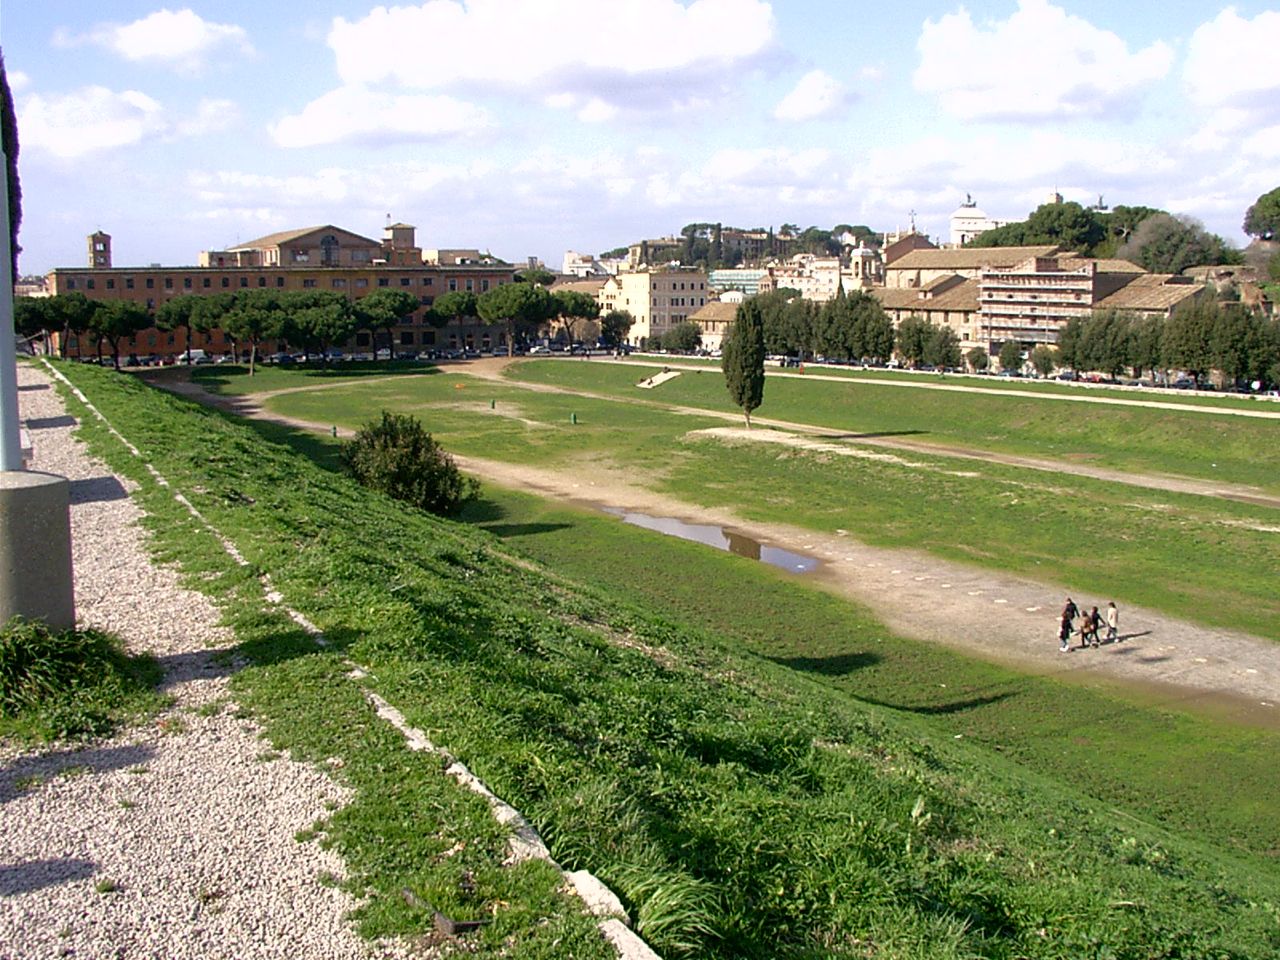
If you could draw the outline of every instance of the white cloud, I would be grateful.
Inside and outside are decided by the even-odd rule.
[[[618,108],[594,96],[577,114],[579,120],[589,123],[598,123],[610,120],[617,114]]]
[[[771,5],[761,0],[697,0],[686,7],[675,0],[615,0],[605,9],[595,0],[472,0],[464,5],[454,0],[430,0],[417,6],[377,7],[361,20],[334,19],[328,38],[342,80],[349,84],[378,84],[392,81],[413,89],[485,88],[503,90],[524,90],[549,95],[577,92],[621,107],[635,85],[669,86],[668,95],[687,87],[690,71],[713,72],[762,54],[772,45],[775,26]]]
[[[360,86],[353,85],[338,88],[309,103],[299,114],[285,117],[269,129],[276,144],[286,147],[304,147],[345,142],[368,143],[412,142],[475,133],[491,126],[489,115],[481,108],[445,95],[390,95]]]
[[[189,9],[174,11],[163,9],[128,24],[105,24],[87,34],[71,35],[63,32],[55,36],[55,45],[68,46],[91,43],[108,49],[127,60],[137,62],[153,61],[173,66],[183,71],[198,71],[216,53],[232,50],[242,55],[252,55],[253,49],[243,28],[232,24],[223,24],[207,21]]]
[[[128,90],[117,93],[101,86],[90,86],[69,94],[44,96],[36,93],[27,98],[18,110],[18,124],[23,148],[44,151],[61,158],[74,159],[94,152],[136,144],[150,137],[161,135],[168,129],[162,106],[157,101],[138,91]]]
[[[45,152],[64,159],[74,159],[94,153],[155,141],[170,141],[225,131],[240,121],[240,111],[232,101],[223,99],[202,99],[193,112],[173,112],[146,94],[136,90],[114,91],[96,84],[70,93],[51,95],[31,94],[17,106],[22,148]]]
[[[1019,0],[1017,11],[1006,20],[976,26],[965,8],[924,24],[918,45],[922,60],[913,77],[916,89],[938,95],[945,110],[963,119],[1035,119],[1053,117],[1100,116],[1129,105],[1143,89],[1166,75],[1172,65],[1173,50],[1160,41],[1132,54],[1124,40],[1044,0]]]
[[[840,109],[846,103],[846,93],[842,85],[824,71],[816,69],[804,75],[793,89],[776,105],[773,115],[777,120],[798,122],[830,115]]]
[[[7,78],[11,92],[15,94],[20,92],[30,85],[30,76],[23,71],[15,71],[7,73]]]
[[[1251,20],[1241,18],[1233,7],[1227,7],[1215,19],[1199,26],[1190,38],[1182,75],[1190,97],[1197,104],[1211,108],[1232,107],[1271,106],[1280,94],[1280,73],[1270,67],[1280,43],[1280,11],[1264,11]]]

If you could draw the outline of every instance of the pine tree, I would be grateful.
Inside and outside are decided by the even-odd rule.
[[[743,409],[748,430],[751,424],[751,412],[761,404],[763,398],[765,353],[763,329],[763,315],[758,305],[751,300],[746,300],[738,307],[734,323],[722,346],[722,366],[727,388],[736,405]]]

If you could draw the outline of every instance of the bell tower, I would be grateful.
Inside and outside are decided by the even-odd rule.
[[[101,231],[97,231],[87,237],[88,251],[88,267],[93,268],[112,268],[111,236]]]

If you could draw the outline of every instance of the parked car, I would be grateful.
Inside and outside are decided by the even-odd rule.
[[[546,345],[540,344],[536,344],[529,348],[528,353],[531,355],[547,354],[551,352],[550,348]]]

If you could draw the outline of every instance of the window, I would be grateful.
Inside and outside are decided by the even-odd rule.
[[[87,278],[86,285],[87,289],[95,289],[95,278]]]
[[[354,282],[354,286],[359,289],[363,289],[368,287],[368,280],[365,278],[357,278]]]
[[[145,289],[154,289],[154,278],[149,277],[145,279]]]
[[[228,288],[230,285],[230,279],[224,275],[221,279],[221,286],[224,288]]]
[[[433,286],[433,277],[424,277],[423,280],[423,286],[429,287]]]
[[[202,280],[202,288],[211,288],[211,278],[205,276]],[[148,280],[148,286],[151,287],[151,282]]]
[[[299,248],[291,249],[291,258],[293,263],[304,263],[309,262],[309,254],[307,250]]]
[[[66,286],[68,290],[76,289],[77,281],[73,278],[68,278]]]
[[[408,277],[400,277],[400,285],[403,287],[407,287],[411,285],[412,279]]]
[[[377,279],[377,285],[380,287],[388,287],[390,283],[390,278],[381,277]]]
[[[490,280],[486,278],[481,280],[481,292],[487,292],[490,287]]]
[[[303,288],[308,289],[315,288],[317,285],[317,280],[309,278],[303,280],[302,283]]]
[[[109,277],[106,281],[106,289],[113,290],[115,289],[115,280]]]
[[[242,288],[247,288],[249,285],[247,277],[239,277],[239,286]]]
[[[173,289],[173,279],[170,277],[166,277],[164,280],[164,288],[169,290]]]
[[[147,308],[152,311],[155,307],[155,303],[154,298],[147,298]]]
[[[341,289],[346,287],[347,283],[346,279],[342,278],[335,278],[330,282],[333,289]]]
[[[430,306],[432,303],[434,298],[430,296],[425,295],[420,298],[420,303],[425,306]]]
[[[188,290],[192,289],[193,285],[193,281],[191,277],[185,277],[183,280],[183,287]]]
[[[456,278],[450,278],[448,281],[448,288],[451,293],[457,291],[457,282]]]
[[[283,288],[285,285],[285,278],[282,276],[276,276],[276,288]]]
[[[400,341],[401,345],[413,345],[414,341],[414,335],[412,331],[402,331],[400,334]]]
[[[469,278],[465,282],[465,290],[468,292],[473,292],[474,288],[474,281]]]
[[[258,276],[258,287],[263,288],[267,285],[265,276]]]
[[[125,278],[125,289],[134,289],[134,278]]]

